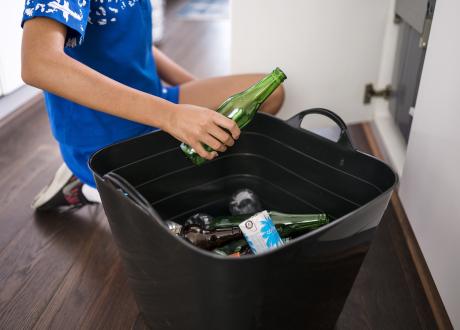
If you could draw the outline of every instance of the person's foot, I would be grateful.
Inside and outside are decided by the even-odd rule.
[[[31,206],[35,211],[47,211],[57,209],[74,209],[92,203],[86,199],[82,192],[83,183],[76,177],[72,173],[64,163],[57,171],[51,183],[42,189],[36,196]]]

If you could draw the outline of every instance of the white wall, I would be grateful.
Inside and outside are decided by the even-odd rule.
[[[24,1],[20,1],[16,0],[12,1],[2,0],[2,3],[0,13],[0,90],[0,94],[7,94],[24,84],[23,83],[20,74],[20,54],[22,30],[20,26],[24,5]]]
[[[460,44],[455,36],[460,29],[460,0],[437,0],[433,23],[410,137],[405,164],[399,192],[410,222],[451,320],[454,328],[460,328]]]
[[[383,42],[391,0],[291,0],[287,1],[271,0],[231,0],[232,39],[231,58],[232,72],[267,72],[279,65],[286,73],[288,78],[285,83],[287,98],[279,117],[287,118],[304,109],[312,107],[326,107],[339,113],[347,123],[368,120],[373,116],[372,105],[363,105],[364,87],[366,83],[378,83]]]

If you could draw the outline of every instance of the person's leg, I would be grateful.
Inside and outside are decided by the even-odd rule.
[[[81,207],[88,204],[100,203],[100,198],[96,189],[81,182],[72,172],[64,162],[59,168],[51,182],[40,191],[35,197],[31,205],[32,208],[37,211],[47,211],[59,209],[73,209]]]
[[[32,203],[32,208],[37,211],[46,211],[60,209],[73,209],[81,207],[88,204],[100,203],[100,198],[98,193],[94,186],[94,179],[88,165],[88,161],[91,155],[95,152],[94,148],[86,148],[82,147],[76,148],[59,143],[60,149],[64,162],[59,168],[51,182],[46,186],[37,194]]]
[[[183,84],[180,88],[179,103],[190,104],[202,106],[212,109],[216,109],[230,96],[240,92],[246,89],[264,77],[264,74],[243,74],[241,75],[235,75],[202,79]],[[276,114],[279,110],[284,100],[284,90],[281,85],[263,104],[260,111],[272,114]]]

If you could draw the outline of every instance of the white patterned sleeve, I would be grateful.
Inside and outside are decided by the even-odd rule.
[[[83,40],[88,20],[88,16],[90,8],[90,0],[26,0],[21,26],[23,26],[26,21],[35,17],[47,17],[65,25],[67,28],[66,47],[75,47],[81,44]]]

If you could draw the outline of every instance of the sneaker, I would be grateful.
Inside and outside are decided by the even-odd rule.
[[[35,211],[46,211],[63,208],[70,209],[79,208],[85,205],[94,204],[86,199],[82,192],[83,183],[76,177],[72,173],[64,163],[57,171],[53,179],[50,184],[42,189],[36,196],[31,206]]]

